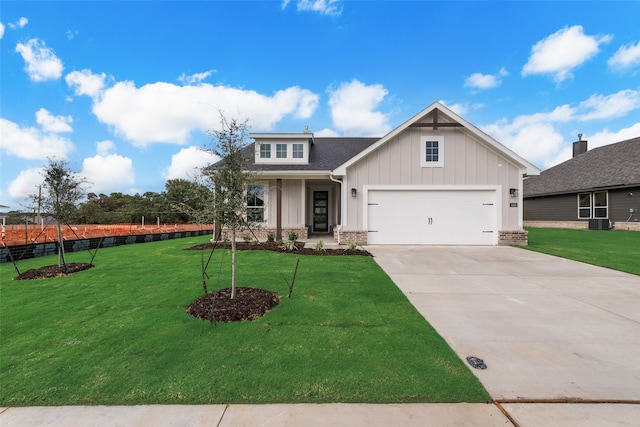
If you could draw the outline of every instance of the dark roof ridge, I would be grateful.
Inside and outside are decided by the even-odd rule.
[[[541,172],[539,176],[527,178],[524,182],[524,196],[528,197],[578,192],[587,190],[640,185],[640,137],[636,137],[625,140],[597,147]]]

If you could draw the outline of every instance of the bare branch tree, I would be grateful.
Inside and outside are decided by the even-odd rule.
[[[217,163],[206,169],[205,173],[209,178],[214,188],[215,193],[213,207],[213,212],[215,220],[229,229],[231,233],[232,257],[232,270],[231,299],[235,298],[236,290],[236,243],[237,231],[248,222],[247,213],[247,191],[250,185],[255,179],[255,174],[248,172],[243,168],[251,160],[243,150],[248,143],[248,121],[239,122],[235,119],[228,119],[220,112],[220,128],[208,132],[213,139],[211,148],[206,150],[222,159]]]

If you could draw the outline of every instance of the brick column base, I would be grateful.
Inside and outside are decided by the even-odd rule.
[[[367,245],[367,231],[363,230],[340,230],[340,244],[346,244],[354,242],[358,245]],[[333,233],[334,237],[334,241],[338,242],[338,227],[334,227]]]
[[[508,246],[517,245],[524,246],[528,245],[528,231],[524,230],[499,230],[498,246]]]

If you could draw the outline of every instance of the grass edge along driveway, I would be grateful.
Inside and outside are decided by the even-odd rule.
[[[280,305],[257,321],[213,325],[187,315],[184,308],[201,294],[200,252],[182,249],[208,240],[198,237],[101,249],[94,262],[95,267],[66,277],[31,281],[10,281],[15,274],[11,264],[0,264],[0,384],[0,406],[134,404],[289,403],[359,402],[382,403],[428,402],[488,402],[490,397],[472,373],[370,257],[300,256],[300,265],[291,300],[286,298],[288,288],[281,274],[291,280],[297,254],[262,251],[240,252],[238,258],[239,286],[252,286],[272,290],[284,297]],[[228,286],[230,251],[217,249],[209,263],[209,290],[215,287],[220,269],[219,288]],[[21,271],[55,263],[54,257],[20,261]],[[70,254],[69,262],[88,262],[88,252]]]
[[[640,275],[640,232],[623,230],[590,230],[547,228],[527,228],[529,241],[527,246],[521,246],[521,248],[548,254],[625,272],[633,274]]]

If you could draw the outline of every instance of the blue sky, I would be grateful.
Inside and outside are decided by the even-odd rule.
[[[229,117],[248,118],[253,132],[300,132],[306,126],[318,136],[381,136],[437,100],[544,170],[570,157],[571,144],[581,132],[591,148],[640,136],[640,1],[409,1],[336,1],[332,0],[238,1],[0,1],[0,203],[17,210],[26,194],[35,194],[42,179],[40,171],[50,157],[62,159],[91,183],[89,190],[97,193],[163,191],[167,179],[195,177],[196,169],[214,160],[200,150],[211,140],[205,131],[219,125],[218,109]]]

